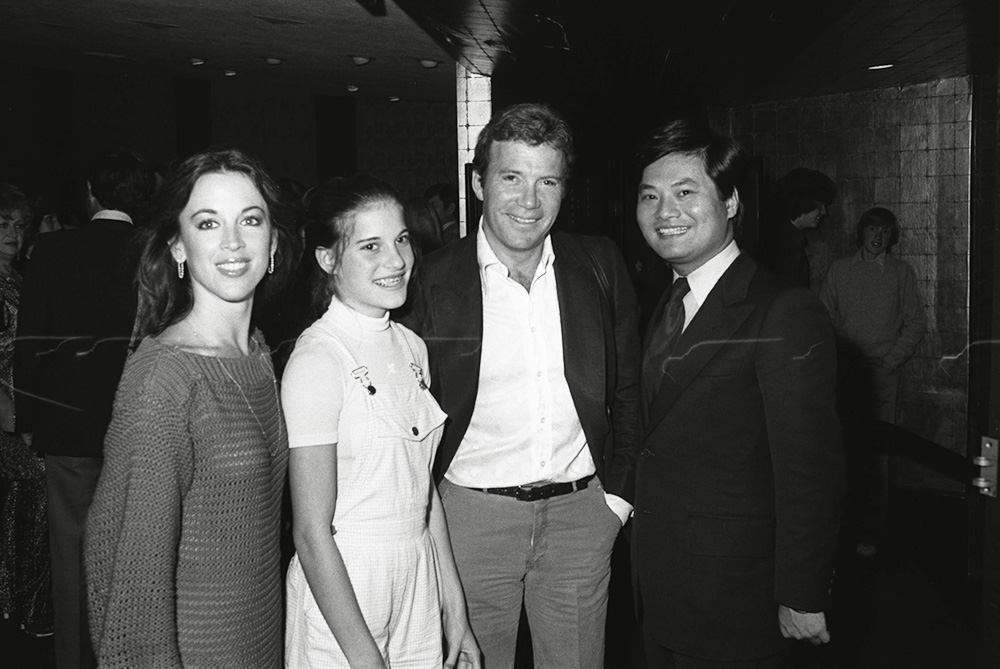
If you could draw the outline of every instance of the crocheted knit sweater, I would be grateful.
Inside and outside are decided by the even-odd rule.
[[[282,491],[287,463],[287,441],[266,344],[255,335],[250,356],[231,360],[195,355],[147,338],[126,363],[105,444],[105,463],[87,521],[85,548],[91,631],[101,667],[227,667],[252,668],[281,666],[282,598],[279,559],[279,529]]]

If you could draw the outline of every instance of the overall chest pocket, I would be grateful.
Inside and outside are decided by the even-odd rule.
[[[437,406],[436,402],[423,400],[406,407],[398,407],[380,412],[376,424],[376,438],[397,439],[407,442],[421,442],[445,423],[447,415]]]

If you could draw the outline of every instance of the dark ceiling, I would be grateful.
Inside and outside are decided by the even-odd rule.
[[[995,59],[996,0],[702,0],[692,3],[657,0],[578,1],[566,0],[397,0],[454,58],[482,74],[516,73],[517,79],[537,79],[540,92],[565,87],[575,98],[614,96],[627,103],[652,101],[669,106],[729,103],[752,100],[811,96],[915,83],[972,73],[977,42],[991,41]],[[872,71],[867,66],[893,63],[894,68]],[[975,31],[985,25],[987,34],[978,36]]]
[[[6,32],[0,44],[0,62],[23,62],[63,69],[160,70],[197,78],[222,77],[223,69],[238,69],[240,80],[282,83],[346,97],[346,85],[359,85],[359,95],[396,95],[408,98],[447,100],[454,97],[454,74],[448,61],[435,70],[422,70],[418,59],[448,60],[446,54],[478,73],[492,75],[500,100],[550,96],[580,105],[686,107],[816,95],[907,84],[989,70],[996,59],[997,0],[544,0],[216,0],[211,3],[171,0],[4,0],[0,5],[0,21]],[[373,57],[372,64],[357,69],[349,60],[352,53]],[[200,70],[187,63],[195,55],[208,61]],[[281,57],[282,64],[273,68],[263,62],[269,56]],[[891,69],[872,71],[867,66],[890,63]]]

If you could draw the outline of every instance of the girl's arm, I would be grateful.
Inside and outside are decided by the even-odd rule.
[[[337,443],[293,448],[290,452],[289,472],[293,512],[293,536],[298,557],[315,600],[331,631],[352,667],[383,669],[386,665],[363,617],[358,601],[332,530],[337,497]]]
[[[442,503],[436,486],[432,485],[429,529],[433,539],[438,558],[441,582],[444,633],[447,646],[446,651],[445,669],[452,669],[456,667],[469,667],[479,669],[481,665],[481,653],[468,620],[464,593],[460,580],[454,558]]]

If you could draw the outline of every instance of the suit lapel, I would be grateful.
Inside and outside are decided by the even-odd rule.
[[[564,372],[578,415],[583,423],[591,403],[586,401],[588,397],[604,393],[604,358],[594,359],[596,353],[603,350],[603,318],[600,301],[600,288],[597,284],[592,269],[568,238],[555,233],[552,237],[555,256],[554,266],[560,315],[563,349]]]
[[[753,304],[745,302],[747,288],[757,266],[742,254],[736,259],[719,280],[681,337],[676,349],[667,365],[658,393],[654,397],[648,410],[647,434],[664,418],[703,367],[724,347],[753,311]]]

